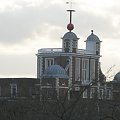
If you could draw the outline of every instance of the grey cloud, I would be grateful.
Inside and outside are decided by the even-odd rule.
[[[63,25],[64,22],[60,22],[63,21],[64,21],[65,17],[64,16],[63,11],[61,12],[62,9],[61,6],[58,6],[54,5],[44,9],[40,6],[34,7],[23,7],[22,9],[18,9],[15,11],[7,11],[0,13],[0,42],[2,43],[6,43],[10,44],[22,42],[24,39],[34,37],[33,33],[37,31],[37,29],[42,30],[40,31],[44,31],[48,28],[43,28],[42,25],[44,23],[48,23],[52,25],[54,24],[54,26]],[[55,11],[56,9],[57,11],[57,12]]]
[[[34,7],[32,6],[27,6],[27,3],[22,2],[22,8],[20,9],[16,9],[16,11],[8,11],[1,13],[0,14],[0,42],[3,43],[11,44],[23,42],[26,38],[30,38],[34,40],[34,33],[35,33],[39,36],[45,36],[47,28],[44,27],[45,22],[46,23],[52,26],[62,27],[60,28],[62,29],[58,31],[59,32],[64,33],[61,30],[65,30],[64,32],[66,32],[66,25],[69,23],[69,15],[65,10],[64,6],[56,4],[51,4],[49,7],[49,4],[46,8],[45,4],[39,5]],[[118,31],[119,33],[119,27],[117,27],[115,28],[112,24],[112,19],[110,13],[107,13],[109,14],[105,16],[99,15],[92,13],[89,11],[86,12],[81,9],[78,9],[80,10],[73,14],[73,21],[75,25],[75,32],[76,30],[79,34],[84,36],[86,32],[89,33],[90,29],[94,29],[97,33],[101,34],[104,38],[113,38],[118,39],[120,36],[120,34],[115,32]],[[58,36],[54,33],[56,33],[56,31],[54,30],[49,33],[50,38],[54,40],[55,39],[56,40]],[[58,33],[61,38],[62,34],[61,35]]]
[[[65,11],[65,7],[61,5],[55,4],[51,4],[46,7],[46,4],[39,5],[35,6],[29,6],[25,1],[20,4],[22,7],[21,9],[17,9],[13,11],[9,10],[2,12],[0,12],[0,43],[7,44],[13,44],[22,43],[26,38],[30,38],[34,40],[34,33],[38,35],[39,36],[44,36],[48,35],[49,39],[53,40],[57,40],[59,41],[62,36],[66,31],[67,33],[66,26],[69,21],[69,14]],[[112,14],[116,14],[118,15],[119,8],[115,8],[117,9],[112,9],[109,11],[115,11],[113,12],[106,11],[108,12],[107,16],[98,15],[89,11],[86,12],[81,9],[77,10],[76,11],[73,16],[73,22],[75,26],[75,30],[74,28],[75,33],[77,33],[78,37],[87,37],[86,34],[89,35],[91,29],[94,29],[95,34],[96,34],[101,38],[101,36],[104,38],[112,39],[112,38],[116,39],[120,38],[120,35],[118,34],[119,30],[119,26],[115,28],[112,24]],[[35,76],[36,72],[36,57],[34,53],[27,55],[20,55],[18,52],[18,55],[1,55],[0,62],[0,75],[11,75],[11,76],[15,74],[21,76],[25,75],[29,76],[29,74]],[[45,24],[52,26],[59,27],[52,30],[46,27]],[[106,56],[105,60],[106,58],[107,60],[107,54]],[[107,63],[109,60],[108,58]],[[100,36],[98,34],[102,35]],[[37,46],[32,46],[35,47]],[[119,67],[119,62],[118,65]]]
[[[96,32],[94,33],[98,33],[101,34],[103,38],[109,38],[107,39],[112,38],[116,39],[120,38],[120,34],[116,34],[116,37],[115,34],[117,32],[119,32],[119,25],[118,27],[114,27],[112,24],[112,19],[110,15],[109,14],[105,16],[102,15],[98,15],[90,12],[80,11],[80,13],[79,11],[75,17],[75,23],[78,23],[77,26],[79,25],[79,34],[81,34],[81,31],[84,36],[84,32],[85,33],[91,30],[92,29]]]
[[[36,56],[32,54],[30,55],[17,55],[19,56],[15,55],[9,55],[11,56],[7,55],[2,55],[0,59],[0,76],[3,75],[16,75],[25,77],[25,75],[31,76],[31,75],[35,76],[36,74]]]
[[[36,18],[34,14],[32,13],[30,12],[32,11],[19,11],[22,13],[18,13],[20,12],[18,11],[15,12],[15,10],[12,14],[12,12],[8,12],[0,14],[0,27],[1,25],[0,30],[0,42],[9,43],[19,42],[24,39],[28,37],[30,37],[31,33],[32,35],[32,30],[33,30],[35,26],[36,28],[38,21],[36,19],[32,20],[34,19],[32,18]]]

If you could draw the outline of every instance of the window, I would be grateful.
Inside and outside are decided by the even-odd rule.
[[[75,81],[80,81],[80,58],[76,58],[75,69]]]
[[[69,48],[70,47],[70,43],[69,39],[66,39],[64,42],[64,48]]]
[[[80,87],[75,87],[75,91],[80,91]]]
[[[82,63],[82,77],[83,83],[86,83],[88,79],[89,71],[89,61],[86,59],[84,59]]]
[[[45,58],[45,69],[50,66],[54,64],[54,58]]]
[[[87,88],[83,93],[83,98],[87,98]]]
[[[111,92],[108,88],[106,91],[106,99],[110,99],[111,97]]]
[[[0,96],[2,96],[1,85],[0,87]]]
[[[99,99],[103,99],[103,89],[100,89],[99,92]]]
[[[100,46],[98,41],[96,44],[96,54],[98,55],[100,50]]]
[[[90,98],[94,98],[95,94],[95,88],[91,88],[90,91]]]
[[[66,42],[66,46],[68,49],[69,45],[69,42]]]
[[[90,59],[90,80],[94,80],[95,78],[95,59]]]
[[[11,84],[11,97],[14,98],[17,96],[17,84]]]
[[[49,89],[47,89],[47,99],[52,99],[54,95],[55,94],[53,90]]]
[[[77,48],[77,43],[74,39],[73,44],[73,48]]]

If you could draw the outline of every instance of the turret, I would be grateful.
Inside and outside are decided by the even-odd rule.
[[[77,38],[76,34],[72,32],[68,32],[63,36],[62,41],[63,39],[62,44],[63,53],[64,52],[72,52],[76,53],[78,48],[78,39],[80,38]]]
[[[92,32],[91,35],[90,34],[85,42],[86,42],[86,47],[87,53],[92,54],[100,55],[100,44],[101,42],[99,38],[98,39],[98,35],[97,37],[94,33],[93,35],[93,30],[90,31]]]
[[[76,53],[78,48],[78,39],[80,38],[77,38],[76,34],[72,32],[70,32],[74,29],[74,25],[72,23],[72,12],[74,12],[74,10],[68,10],[66,11],[70,12],[70,21],[68,25],[67,24],[67,29],[70,31],[68,32],[64,35],[62,39],[63,41],[62,42],[62,46],[63,52],[71,52]]]

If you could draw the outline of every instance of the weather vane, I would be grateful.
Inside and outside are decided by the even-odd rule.
[[[69,4],[69,8],[72,9],[72,6],[73,2],[66,2],[66,4]]]
[[[72,4],[74,3],[70,2],[67,2],[65,3],[70,5],[70,9],[66,11],[70,12],[70,22],[67,26],[67,28],[71,33],[71,29],[72,31],[74,29],[74,25],[72,23],[72,12],[74,12],[76,11],[72,9]]]

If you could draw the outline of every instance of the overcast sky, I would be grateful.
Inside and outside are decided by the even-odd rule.
[[[66,26],[69,22],[69,14],[65,11],[70,7],[66,4],[67,0],[0,0],[0,77],[36,77],[36,54],[38,49],[43,48],[53,48],[62,47],[62,42],[60,38],[67,32]],[[85,42],[84,42],[91,33],[91,29],[93,29],[95,34],[99,37],[102,42],[101,48],[101,52],[102,58],[100,59],[103,72],[106,73],[111,66],[115,65],[112,71],[112,75],[120,71],[120,0],[73,0],[72,8],[76,10],[73,16],[73,23],[75,27],[74,31],[80,39],[79,42],[79,48],[84,50],[85,46]]]

